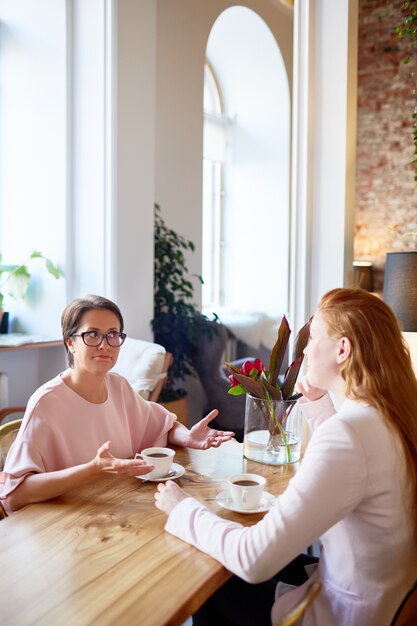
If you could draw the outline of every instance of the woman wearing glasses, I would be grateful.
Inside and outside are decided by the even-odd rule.
[[[5,465],[5,482],[0,496],[9,510],[16,510],[28,504],[53,498],[107,472],[135,476],[148,473],[154,468],[140,459],[132,459],[137,452],[149,446],[170,444],[202,449],[220,445],[235,433],[212,430],[208,424],[218,413],[214,410],[189,430],[177,421],[175,415],[166,411],[162,406],[145,400],[137,394],[123,377],[109,372],[116,363],[120,349],[125,339],[123,317],[116,304],[98,295],[72,301],[64,310],[61,319],[62,332],[69,365],[68,369],[39,388],[29,400],[23,422],[17,437],[9,452]]]

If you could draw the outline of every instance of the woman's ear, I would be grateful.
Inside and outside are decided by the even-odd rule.
[[[337,357],[337,362],[341,365],[345,363],[350,357],[352,353],[352,345],[350,340],[346,337],[342,337],[339,341],[339,351]]]
[[[72,338],[70,337],[69,337],[65,339],[65,343],[69,351],[72,353],[74,352],[74,342]]]

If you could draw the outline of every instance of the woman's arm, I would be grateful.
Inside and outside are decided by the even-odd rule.
[[[330,419],[318,436],[313,437],[299,469],[284,492],[263,519],[248,527],[218,516],[174,484],[169,482],[159,485],[155,497],[157,507],[169,515],[165,528],[169,532],[215,558],[236,575],[251,583],[257,583],[268,579],[326,531],[356,508],[366,489],[367,465],[362,447],[348,427],[336,419],[334,429]]]
[[[11,511],[17,510],[28,504],[48,500],[87,483],[92,480],[106,473],[112,473],[120,475],[135,476],[145,474],[152,470],[153,466],[149,465],[141,459],[119,459],[112,456],[110,452],[111,442],[108,441],[100,447],[95,458],[87,463],[56,471],[30,474],[8,495],[5,501],[6,508]]]

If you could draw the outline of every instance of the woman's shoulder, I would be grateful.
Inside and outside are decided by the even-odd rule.
[[[106,376],[106,381],[110,396],[115,399],[117,395],[125,401],[133,402],[140,405],[146,401],[135,391],[126,378],[119,374],[114,372],[109,372]]]
[[[312,437],[317,443],[332,447],[336,449],[341,448],[351,449],[357,455],[363,455],[364,459],[369,457],[374,451],[386,448],[392,440],[392,434],[383,417],[377,409],[363,402],[346,399],[332,417],[319,426]]]
[[[62,372],[55,377],[45,383],[36,390],[29,399],[27,407],[35,406],[37,404],[44,398],[46,398],[54,394],[59,393],[64,389],[65,385],[62,378]]]

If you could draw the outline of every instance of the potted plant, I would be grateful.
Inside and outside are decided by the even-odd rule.
[[[3,302],[6,294],[15,299],[19,299],[24,298],[28,290],[31,278],[31,274],[29,270],[29,265],[32,260],[37,259],[42,259],[49,273],[57,279],[61,277],[61,272],[51,260],[38,251],[33,251],[27,261],[23,264],[1,264],[2,256],[0,252],[0,323],[3,313]]]
[[[201,314],[193,300],[193,286],[186,262],[185,251],[195,251],[194,244],[167,226],[161,215],[160,205],[155,204],[154,259],[154,316],[151,322],[155,342],[165,347],[173,356],[173,362],[168,372],[168,377],[160,396],[161,403],[176,402],[181,401],[182,405],[186,404],[186,390],[181,384],[187,376],[196,376],[194,361],[198,348],[198,337],[201,332],[209,334],[213,331],[207,323],[207,318]],[[180,414],[182,409],[177,407],[170,407],[173,412]],[[203,282],[201,275],[196,275],[197,281]]]

